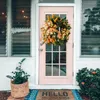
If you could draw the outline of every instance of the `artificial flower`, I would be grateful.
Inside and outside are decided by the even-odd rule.
[[[57,16],[53,14],[52,16],[47,16],[47,21],[46,19],[45,23],[41,29],[42,35],[42,39],[43,43],[50,44],[61,45],[67,42],[69,38],[70,32],[71,27],[70,26],[67,19],[66,18],[62,18]]]

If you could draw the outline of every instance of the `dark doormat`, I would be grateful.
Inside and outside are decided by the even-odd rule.
[[[75,100],[73,94],[71,90],[39,90],[37,95],[36,100]]]

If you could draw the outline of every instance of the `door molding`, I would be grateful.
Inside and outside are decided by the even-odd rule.
[[[50,6],[55,7],[73,7],[74,9],[74,17],[73,15],[74,19],[73,17],[74,23],[74,27],[73,32],[75,33],[75,23],[76,17],[75,18],[76,15],[75,14],[76,10],[75,3],[73,4],[67,3],[69,4],[65,4],[61,3],[63,4],[59,4],[49,3],[51,4],[47,3],[37,3],[36,8],[36,85],[39,85],[39,45],[40,47],[39,38],[39,28],[38,30],[39,26],[39,7],[43,7],[41,6],[48,7]],[[73,73],[74,71],[73,80],[73,85],[75,85],[75,80],[76,76],[75,72],[76,72],[75,66],[75,62],[74,51],[74,47],[73,49]],[[74,37],[75,35],[74,33],[73,38],[73,43],[74,41]]]

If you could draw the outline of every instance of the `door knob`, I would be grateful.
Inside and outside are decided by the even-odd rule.
[[[45,42],[40,42],[40,46],[42,46],[44,43]]]
[[[40,48],[39,51],[43,51],[44,50]]]

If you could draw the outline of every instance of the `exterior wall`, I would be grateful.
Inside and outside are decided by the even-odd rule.
[[[11,72],[16,69],[14,68],[18,65],[16,64],[24,57],[21,58],[17,57],[19,58],[13,57],[6,57],[8,58],[3,57],[5,58],[0,58],[0,69],[1,67],[0,74],[0,81],[1,79],[0,84],[0,90],[9,90],[10,88],[10,80],[5,76],[11,74],[10,72]],[[31,57],[33,58],[27,58],[25,62],[24,62],[22,66],[24,70],[28,72],[31,76],[29,80],[31,84],[35,84],[35,71],[36,73],[35,68],[35,57]]]
[[[76,0],[75,11],[75,23],[74,21],[75,25],[74,40],[74,64],[73,68],[74,72],[74,85],[72,86],[62,85],[58,86],[60,85],[37,85],[38,80],[35,78],[37,78],[36,76],[38,73],[36,69],[39,69],[37,68],[36,67],[36,53],[38,49],[38,46],[36,45],[38,40],[36,40],[36,33],[37,35],[36,31],[36,27],[37,23],[35,26],[36,21],[35,23],[36,19],[35,21],[36,16],[34,16],[34,12],[37,15],[35,11],[36,11],[36,5],[34,4],[34,0],[33,0],[32,5],[33,5],[31,10],[32,12],[32,18],[31,16],[32,20],[31,22],[32,30],[31,42],[32,47],[31,52],[32,50],[32,57],[25,57],[27,58],[25,62],[24,62],[22,67],[23,67],[24,70],[28,72],[31,76],[29,80],[30,86],[30,88],[38,88],[43,89],[41,88],[48,89],[46,88],[51,89],[57,88],[55,89],[66,88],[79,88],[75,85],[77,85],[75,78],[76,74],[78,70],[85,67],[92,68],[100,68],[100,58],[89,58],[89,57],[87,58],[80,56],[81,39],[81,30],[80,32],[81,26],[81,0]],[[6,79],[6,75],[10,74],[10,72],[14,70],[17,65],[17,63],[24,57],[0,57],[0,69],[1,67],[0,72],[0,90],[9,90],[10,88],[10,81],[7,77]]]

